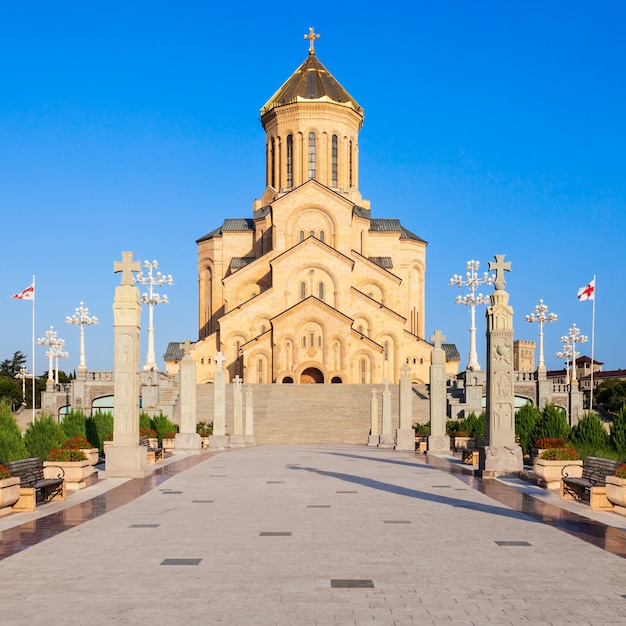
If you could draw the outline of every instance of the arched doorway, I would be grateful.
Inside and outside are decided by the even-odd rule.
[[[283,378],[282,383],[285,384],[291,384],[294,382],[292,377],[291,376],[287,376]]]
[[[312,367],[305,369],[302,373],[300,379],[300,384],[320,384],[324,383],[324,378],[323,374],[319,369]]]
[[[331,380],[331,384],[342,384],[343,382],[340,376],[333,376]]]

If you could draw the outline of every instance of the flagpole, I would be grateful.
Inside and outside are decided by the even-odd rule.
[[[35,285],[35,275],[33,275],[33,288],[32,311],[32,397],[32,422],[34,425],[35,419],[36,391],[36,381],[35,358],[35,296],[36,292]]]
[[[595,332],[595,312],[597,287],[596,280],[596,276],[594,273],[593,281],[594,286],[592,306],[592,321],[591,344],[591,370],[590,381],[591,385],[590,392],[590,412],[593,412],[593,403],[594,381],[594,354]]]

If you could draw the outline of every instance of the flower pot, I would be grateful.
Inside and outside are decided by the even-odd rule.
[[[10,512],[10,508],[18,501],[20,494],[20,477],[11,477],[0,480],[0,515]]]
[[[64,472],[64,477],[66,489],[71,490],[76,490],[81,489],[87,486],[86,480],[92,475],[94,469],[87,459],[83,461],[70,461],[62,462],[52,461],[43,463],[44,469],[44,478],[56,478],[60,473],[58,468],[62,468]]]
[[[582,476],[582,470],[583,460],[551,460],[535,458],[533,462],[533,471],[539,480],[540,485],[548,489],[559,489],[563,468],[567,466],[568,475],[572,477],[578,477]]]
[[[175,439],[173,438],[163,438],[162,441],[162,446],[164,450],[173,450],[175,446]]]
[[[99,452],[98,448],[92,448],[88,449],[80,449],[85,455],[87,459],[92,466],[97,464],[99,460]]]
[[[615,511],[620,513],[626,515],[626,479],[615,476],[606,476],[606,498],[616,507]]]

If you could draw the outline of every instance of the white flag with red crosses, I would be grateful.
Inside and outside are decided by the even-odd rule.
[[[594,300],[595,298],[595,277],[591,282],[584,287],[579,289],[577,296],[579,301]]]

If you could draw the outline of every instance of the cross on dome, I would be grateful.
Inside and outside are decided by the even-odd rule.
[[[309,35],[305,34],[303,39],[308,39],[309,41],[309,55],[313,55],[315,54],[314,45],[314,40],[320,38],[320,34],[318,34],[314,33],[314,27],[310,27],[309,30]]]

